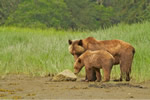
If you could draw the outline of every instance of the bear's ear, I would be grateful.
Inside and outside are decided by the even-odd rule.
[[[83,45],[82,40],[79,40],[78,45],[82,46]]]
[[[72,40],[68,40],[69,45],[73,44],[72,43]]]
[[[81,59],[79,57],[78,62],[81,63]]]

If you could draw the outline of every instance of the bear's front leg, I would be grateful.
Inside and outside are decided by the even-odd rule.
[[[96,76],[97,80],[95,81],[100,82],[101,80],[101,76],[100,69],[98,68],[94,68],[95,72],[96,72]]]
[[[92,76],[91,77],[91,81],[95,81],[97,79],[96,75],[96,71],[92,68],[91,67],[91,72]],[[86,73],[85,81],[88,80],[87,75]]]
[[[89,81],[93,81],[92,78],[93,74],[93,70],[95,69],[89,68],[85,68],[86,72],[87,80],[86,78],[87,83]]]

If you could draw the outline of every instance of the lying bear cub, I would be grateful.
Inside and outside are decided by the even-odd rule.
[[[94,69],[96,73],[96,76],[97,80],[95,81],[101,81],[101,76],[100,69],[102,68],[104,72],[104,81],[109,81],[110,79],[110,75],[112,67],[115,62],[115,60],[113,56],[108,52],[104,50],[99,50],[93,51],[87,50],[87,51],[83,53],[83,54],[78,57],[74,64],[74,73],[77,74],[78,74],[83,67],[84,65],[85,67],[87,78],[86,82],[87,81],[92,81],[92,72],[90,72]]]

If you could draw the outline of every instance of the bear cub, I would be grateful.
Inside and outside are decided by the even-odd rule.
[[[99,50],[93,51],[87,50],[87,51],[83,53],[83,54],[78,57],[74,64],[74,73],[77,74],[78,74],[83,67],[84,65],[85,67],[87,78],[86,82],[87,81],[92,81],[92,72],[90,72],[94,69],[96,73],[96,76],[97,80],[95,81],[101,81],[101,76],[100,69],[102,68],[104,72],[104,81],[109,81],[110,79],[110,75],[112,67],[115,62],[115,60],[113,56],[108,52],[104,50]]]

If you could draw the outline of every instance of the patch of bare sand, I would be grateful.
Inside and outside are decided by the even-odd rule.
[[[52,82],[50,81],[50,77],[31,77],[23,75],[9,75],[0,79],[0,99],[150,99],[150,81],[145,82],[140,84],[136,84],[131,82],[127,83],[128,82],[111,82],[111,81],[106,83],[98,82],[80,82],[81,79],[75,82]]]

